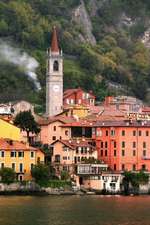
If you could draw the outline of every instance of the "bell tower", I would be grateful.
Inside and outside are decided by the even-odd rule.
[[[63,57],[62,52],[59,47],[58,42],[56,27],[53,27],[52,39],[51,43],[51,47],[48,49],[47,54],[47,63],[46,82],[46,115],[47,117],[54,116],[62,112],[63,106]]]

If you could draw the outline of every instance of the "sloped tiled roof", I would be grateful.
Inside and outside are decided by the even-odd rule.
[[[150,107],[147,106],[142,108],[142,112],[145,113],[145,112],[150,113]]]
[[[78,88],[74,89],[69,89],[65,90],[63,94],[63,98],[69,97],[71,95],[78,92],[79,91],[83,91],[84,92],[84,90],[81,89],[81,88]],[[89,94],[89,95],[94,97],[95,98],[94,94],[90,91],[88,92],[89,91],[86,92],[85,90],[85,92]]]
[[[71,139],[73,140],[57,140],[50,145],[53,145],[58,142],[59,142],[65,145],[66,146],[67,146],[72,149],[76,149],[76,147],[89,147],[93,149],[94,151],[95,149],[95,147],[90,144],[89,145],[89,140],[85,139],[86,140],[77,140]]]
[[[8,139],[2,139],[1,137],[0,142],[0,149],[5,150],[17,150],[15,151],[20,150],[31,150],[35,151],[39,150],[39,149],[32,147],[22,142],[12,140]]]
[[[130,121],[129,120],[126,120],[122,121],[98,121],[93,124],[93,127],[150,127],[150,121],[138,121],[134,120]]]
[[[76,89],[69,89],[65,90],[63,94],[63,98],[69,97],[71,95],[75,93],[80,90],[82,90],[78,88]]]
[[[59,116],[55,116],[49,117],[48,118],[46,117],[37,118],[39,119],[37,121],[39,125],[48,125],[54,122],[59,121],[60,121],[60,122],[65,124],[66,123],[70,123],[75,121],[76,120],[72,117],[69,117],[61,115],[57,115]]]

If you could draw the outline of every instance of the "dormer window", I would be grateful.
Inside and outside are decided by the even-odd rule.
[[[55,60],[53,66],[53,71],[59,71],[59,65],[58,61]]]

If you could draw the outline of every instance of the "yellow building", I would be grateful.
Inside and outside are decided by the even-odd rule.
[[[33,166],[40,162],[43,163],[44,161],[44,154],[41,150],[37,149],[18,141],[14,141],[9,139],[0,139],[0,168],[6,167],[13,168],[17,175],[17,179],[20,180],[30,180],[32,179],[31,174],[31,170]]]
[[[65,112],[60,113],[65,115],[68,116],[73,116],[79,118],[83,118],[89,115],[89,107],[81,105],[75,105],[71,106],[65,106],[64,111]]]
[[[19,141],[20,139],[20,129],[14,125],[2,119],[0,119],[0,138],[8,138],[10,139]]]

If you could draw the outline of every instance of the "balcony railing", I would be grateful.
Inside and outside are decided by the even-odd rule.
[[[54,163],[60,163],[60,160],[55,160]]]
[[[91,175],[89,174],[94,175],[98,175],[102,173],[102,171],[106,171],[107,169],[107,165],[98,165],[100,166],[93,165],[95,166],[89,165],[77,165],[77,173],[83,175]]]
[[[142,160],[150,160],[150,156],[144,156],[143,155]]]

